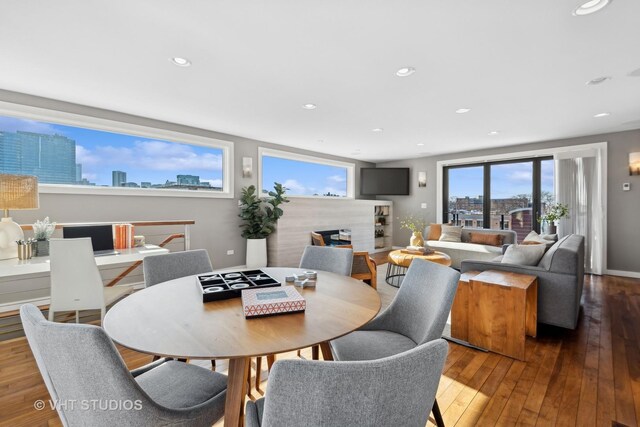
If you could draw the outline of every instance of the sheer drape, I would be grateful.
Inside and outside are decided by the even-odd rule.
[[[565,153],[561,156],[556,156],[556,174],[557,202],[569,205],[569,218],[562,219],[557,226],[560,238],[573,233],[585,236],[585,271],[596,274],[602,274],[604,267],[604,208],[602,187],[602,173],[600,160],[597,156],[599,150],[593,150],[588,152],[572,153]]]

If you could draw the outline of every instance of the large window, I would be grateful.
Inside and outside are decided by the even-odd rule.
[[[354,164],[328,160],[302,155],[280,151],[260,148],[260,183],[261,191],[265,193],[271,190],[275,182],[281,183],[287,190],[287,196],[310,197],[353,198],[354,194]]]
[[[123,124],[123,129],[131,128],[136,134],[110,131],[118,126],[110,126],[110,130],[98,130],[81,126],[5,116],[0,116],[0,173],[36,175],[45,192],[52,189],[56,192],[95,192],[129,194],[183,195],[197,193],[213,196],[228,196],[231,188],[229,167],[230,143],[152,129],[153,136],[144,136],[145,128]],[[157,137],[164,134],[168,137]]]
[[[537,219],[544,211],[545,206],[554,201],[553,185],[554,173],[554,164],[551,158],[528,159],[464,165],[448,166],[443,169],[443,219],[467,227],[499,229],[510,229],[515,231],[520,242],[532,230],[541,231]]]

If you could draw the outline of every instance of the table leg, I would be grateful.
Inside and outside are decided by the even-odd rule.
[[[322,352],[323,358],[326,361],[332,361],[334,360],[332,354],[329,343],[325,341],[320,344],[320,348]]]
[[[224,427],[241,427],[243,422],[244,401],[247,388],[248,375],[250,367],[250,358],[234,358],[229,360],[228,379],[228,383],[226,395],[225,406]]]

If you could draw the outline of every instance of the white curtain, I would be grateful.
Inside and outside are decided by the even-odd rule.
[[[600,149],[594,149],[577,152],[567,152],[556,155],[556,177],[555,181],[556,191],[556,202],[569,205],[569,217],[561,220],[558,225],[559,238],[571,234],[577,234],[585,236],[585,270],[590,273],[597,274],[602,274],[604,270],[605,243],[604,238],[604,212],[605,206],[603,198],[603,175]]]

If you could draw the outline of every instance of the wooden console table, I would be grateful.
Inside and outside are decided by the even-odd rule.
[[[475,346],[521,360],[525,360],[525,335],[535,337],[537,332],[537,280],[535,276],[492,270],[483,272],[471,271],[461,275],[451,314],[451,336]]]

